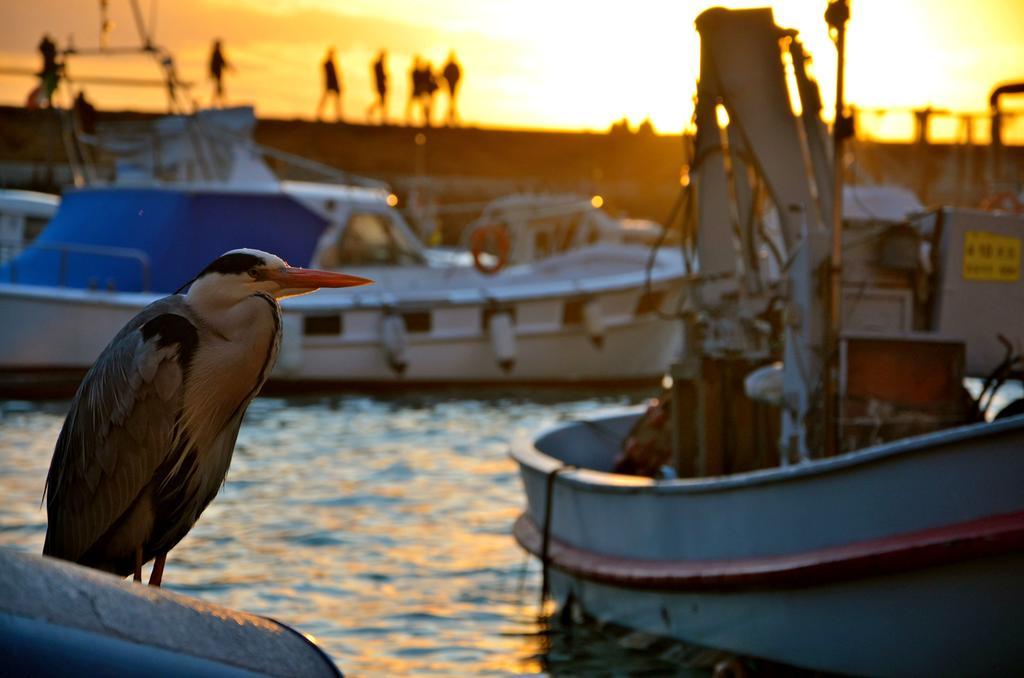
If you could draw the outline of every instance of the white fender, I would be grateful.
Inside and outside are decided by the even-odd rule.
[[[279,375],[293,375],[300,371],[303,363],[304,318],[302,314],[285,311],[282,314],[282,336],[276,364],[272,373]]]
[[[582,309],[582,319],[588,335],[592,342],[599,348],[603,346],[605,331],[605,324],[599,299],[590,299],[583,304]]]
[[[744,379],[744,390],[747,397],[755,401],[775,406],[782,406],[784,399],[783,370],[782,363],[776,362],[761,367],[750,372]]]
[[[390,367],[398,374],[403,374],[408,365],[406,328],[402,316],[396,313],[386,313],[382,315],[380,332],[382,345]]]
[[[506,372],[510,371],[515,365],[517,354],[515,331],[510,312],[500,312],[490,316],[489,325],[489,331],[492,349],[500,367]]]

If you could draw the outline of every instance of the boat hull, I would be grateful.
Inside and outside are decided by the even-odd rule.
[[[812,669],[860,675],[1013,675],[1024,666],[1024,653],[1019,636],[1019,614],[1024,601],[1024,587],[1020,580],[1024,556],[1018,555],[942,566],[919,571],[798,589],[774,589],[739,593],[646,591],[582,580],[552,567],[549,584],[556,601],[573,600],[590,616],[602,622],[619,624],[656,636],[668,637]]]
[[[801,466],[702,480],[654,481],[605,473],[634,415],[562,426],[541,436],[534,447],[518,442],[512,453],[520,465],[528,500],[528,511],[515,527],[518,541],[537,556],[547,555],[550,589],[559,602],[579,605],[590,617],[654,634],[819,670],[875,675],[1004,673],[1024,667],[1024,651],[1015,634],[1015,620],[1024,598],[1024,581],[1018,576],[1024,560],[1024,492],[1015,481],[1024,471],[1024,420],[1013,419],[933,434]]]
[[[680,324],[659,317],[653,308],[643,307],[646,290],[639,284],[590,293],[605,311],[597,335],[577,318],[566,318],[566,306],[582,295],[508,297],[500,303],[477,297],[465,303],[418,301],[406,309],[394,298],[369,302],[352,295],[316,295],[286,302],[282,346],[270,386],[281,390],[335,386],[433,384],[620,384],[658,381],[681,348]],[[75,385],[119,328],[157,296],[151,295],[0,284],[0,317],[18,319],[0,326],[0,387],[7,394]],[[673,280],[657,285],[661,308],[672,308],[681,290],[681,281]],[[397,314],[400,336],[389,343],[381,327],[389,314]],[[505,336],[496,337],[490,319],[501,313],[510,314]]]

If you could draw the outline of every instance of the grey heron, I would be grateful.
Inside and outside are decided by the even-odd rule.
[[[276,256],[254,249],[230,250],[209,264],[192,282],[186,295],[175,294],[155,301],[133,318],[110,342],[84,378],[74,398],[57,441],[46,482],[47,528],[43,554],[141,580],[142,564],[154,559],[150,585],[160,586],[167,553],[188,533],[225,480],[243,415],[268,376],[276,360],[281,334],[280,299],[308,293],[322,287],[347,287],[372,283],[368,279],[337,273],[290,267]]]

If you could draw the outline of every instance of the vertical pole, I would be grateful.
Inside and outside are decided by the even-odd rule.
[[[823,368],[824,416],[824,452],[826,456],[834,456],[838,450],[839,427],[838,422],[839,407],[836,372],[841,322],[842,223],[843,189],[843,155],[844,139],[852,133],[852,121],[845,115],[844,94],[845,39],[845,28],[850,15],[849,0],[830,0],[825,16],[837,48],[837,66],[835,112],[833,128],[833,190],[831,252],[829,264],[828,315],[827,337]]]
[[[144,19],[141,10],[138,5],[138,0],[132,0],[131,7],[134,19],[139,36],[143,46],[143,50],[148,51],[153,50],[150,34],[147,32]]]
[[[414,228],[417,234],[424,243],[429,242],[431,233],[427,232],[427,198],[425,186],[426,153],[427,135],[423,132],[417,132],[414,137],[414,172],[413,187],[409,199],[409,206]]]
[[[680,478],[691,477],[696,473],[698,453],[699,419],[697,415],[699,386],[701,376],[700,361],[702,340],[693,317],[687,317],[684,321],[684,351],[682,356],[670,366],[670,374],[672,378],[671,412],[672,446],[672,465]]]

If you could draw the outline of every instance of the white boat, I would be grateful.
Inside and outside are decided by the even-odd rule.
[[[680,348],[680,327],[661,316],[675,310],[685,276],[682,258],[673,250],[652,255],[646,246],[601,243],[485,275],[466,263],[440,262],[412,235],[385,186],[371,182],[322,183],[279,181],[260,157],[266,152],[248,138],[255,120],[251,109],[230,109],[160,119],[151,124],[132,123],[107,134],[118,171],[114,181],[66,191],[59,212],[30,248],[0,268],[0,316],[19,320],[0,327],[0,376],[13,391],[76,380],[88,367],[119,327],[154,297],[175,291],[221,252],[244,245],[274,252],[296,265],[341,269],[373,278],[377,284],[350,294],[323,293],[286,301],[283,345],[272,385],[317,386],[408,383],[619,383],[659,379]]]
[[[562,425],[512,450],[521,469],[529,509],[515,524],[515,536],[524,549],[546,560],[552,597],[562,606],[578,607],[591,618],[647,633],[798,666],[855,675],[1013,675],[1024,665],[1024,651],[1016,626],[1024,596],[1024,495],[1017,480],[1024,474],[1024,416],[959,428],[800,465],[708,478],[657,480],[610,473],[637,412]]]
[[[13,189],[0,189],[0,265],[18,254],[25,244],[32,241],[55,214],[59,205],[59,196],[36,191]]]
[[[673,385],[658,406],[564,424],[513,446],[528,504],[513,530],[520,545],[543,561],[546,588],[556,603],[597,621],[807,669],[857,675],[1015,675],[1024,671],[1024,649],[1015,626],[1024,597],[1024,454],[1024,401],[1014,401],[991,420],[993,396],[1003,382],[1024,376],[1019,347],[1024,344],[1023,217],[1011,214],[947,208],[904,218],[916,205],[889,191],[873,204],[860,191],[843,229],[827,229],[834,193],[815,85],[807,76],[796,34],[776,27],[769,9],[732,11],[716,8],[697,19],[702,45],[696,152],[703,159],[691,174],[699,209],[696,225],[702,271],[687,302],[695,308],[683,358],[672,367]],[[745,215],[753,176],[778,208],[779,242],[769,243],[766,229],[750,220],[740,225],[737,249],[733,250],[730,215]],[[787,50],[803,111],[792,113],[781,51]],[[759,266],[761,247],[776,248],[778,267]],[[838,296],[838,332],[829,332],[829,300]],[[720,130],[713,110],[719,101],[729,109],[729,125]],[[832,236],[842,238],[838,266],[830,266]],[[967,394],[964,377],[982,378],[980,393]],[[734,164],[730,178],[723,170],[726,153]]]
[[[535,261],[599,243],[614,244],[632,244],[651,247],[664,243],[666,233],[662,226],[650,220],[631,218],[614,218],[602,209],[603,199],[599,196],[584,196],[573,194],[541,193],[515,193],[495,199],[486,204],[478,217],[467,225],[460,238],[461,250],[473,252],[479,260],[478,248],[490,237],[504,238],[504,263],[517,264]]]

